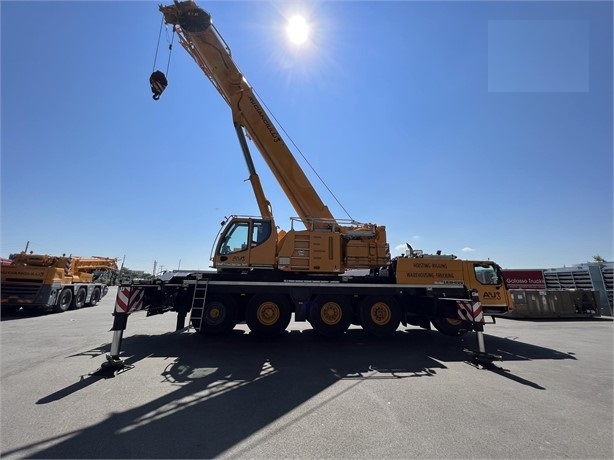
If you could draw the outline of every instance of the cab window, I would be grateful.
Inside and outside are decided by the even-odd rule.
[[[253,226],[252,238],[251,241],[252,247],[257,246],[267,241],[271,234],[271,221],[254,221]]]
[[[493,265],[487,264],[474,264],[475,277],[481,284],[490,285],[497,285],[501,284],[498,273],[496,269]]]
[[[220,254],[229,254],[235,252],[246,250],[248,246],[249,222],[235,222],[229,230],[224,238],[220,247]]]

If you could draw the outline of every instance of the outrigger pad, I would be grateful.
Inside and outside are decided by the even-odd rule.
[[[493,362],[496,361],[503,361],[502,356],[478,351],[473,351],[466,349],[462,350],[472,356],[472,363],[476,365],[480,365],[487,368],[490,367],[495,366]]]
[[[151,89],[153,93],[153,99],[158,100],[161,95],[168,85],[168,81],[163,72],[156,70],[151,75],[149,79]]]
[[[106,362],[103,362],[100,368],[91,374],[93,376],[98,376],[108,378],[114,377],[120,373],[133,368],[134,366],[127,364],[122,360],[117,357],[111,357],[108,353],[106,356]]]

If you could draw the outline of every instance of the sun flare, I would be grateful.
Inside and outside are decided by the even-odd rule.
[[[301,45],[305,43],[309,37],[309,26],[303,16],[295,15],[290,18],[286,27],[286,30],[289,40],[293,43],[297,45]]]

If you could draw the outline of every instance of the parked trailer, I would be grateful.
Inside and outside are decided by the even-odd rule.
[[[590,290],[583,290],[577,289],[571,290],[537,289],[511,289],[509,293],[512,300],[512,305],[509,312],[500,316],[519,318],[551,318],[588,318],[601,316],[601,309],[599,292]]]

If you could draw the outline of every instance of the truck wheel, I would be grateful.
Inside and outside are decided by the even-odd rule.
[[[72,291],[68,288],[64,288],[61,292],[58,300],[56,304],[53,309],[57,313],[59,313],[67,311],[72,303],[73,295]]]
[[[85,305],[85,301],[87,297],[87,292],[86,288],[82,287],[77,290],[76,297],[75,295],[74,299],[72,307],[75,309],[79,309],[83,307]]]
[[[236,303],[233,298],[229,296],[212,297],[206,303],[203,314],[199,331],[205,335],[221,335],[229,333],[233,329],[237,322],[238,316],[238,308]]]
[[[101,291],[99,287],[95,287],[92,292],[92,293],[89,304],[91,306],[95,306],[100,301],[101,297]]]
[[[361,323],[364,330],[373,335],[379,337],[384,337],[392,335],[397,329],[400,323],[400,317],[401,317],[399,305],[395,299],[391,297],[381,297],[369,296],[362,301],[360,308]]]
[[[435,328],[441,333],[448,336],[461,336],[467,333],[469,329],[469,323],[458,319],[448,318],[432,318],[431,321]]]
[[[249,301],[246,311],[246,321],[250,330],[257,335],[263,337],[272,337],[277,336],[283,333],[287,327],[291,319],[291,309],[288,303],[283,297],[260,295],[256,295]]]
[[[349,304],[348,299],[342,296],[336,296],[332,297],[326,296],[318,296],[309,308],[309,320],[314,330],[320,335],[327,337],[336,337],[340,336],[347,330],[351,323],[352,317],[352,309]]]

